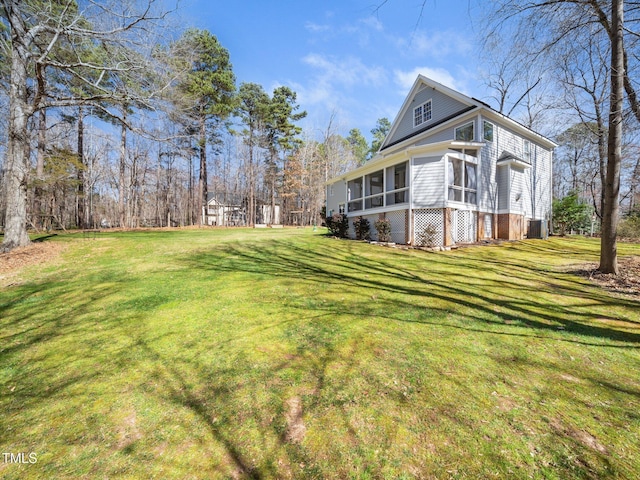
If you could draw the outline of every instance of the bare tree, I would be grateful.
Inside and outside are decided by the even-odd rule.
[[[28,126],[31,117],[38,111],[48,108],[87,104],[104,109],[105,101],[116,103],[132,94],[116,90],[107,81],[111,73],[136,75],[141,69],[138,56],[134,60],[123,58],[119,55],[103,55],[99,63],[80,46],[90,43],[100,47],[120,46],[130,50],[142,49],[149,41],[137,43],[136,34],[157,26],[154,21],[164,17],[165,13],[157,11],[155,0],[139,1],[87,2],[81,11],[75,0],[42,1],[30,0],[0,0],[0,18],[9,34],[1,39],[0,50],[10,65],[9,96],[8,142],[4,179],[4,191],[6,204],[4,241],[1,248],[5,251],[30,243],[26,228],[27,212],[27,184],[29,165],[30,136]],[[85,90],[58,88],[50,83],[48,71],[57,71],[57,78],[72,78],[91,87]],[[68,45],[75,54],[72,58],[60,54],[62,44]],[[91,77],[85,76],[87,71],[99,72]],[[100,30],[92,25],[101,25]]]
[[[579,60],[570,56],[563,56],[576,42],[575,38],[584,39],[589,38],[592,46],[596,45],[597,49],[591,48],[591,53],[610,51],[610,57],[605,59],[609,74],[608,117],[606,128],[598,128],[601,141],[606,130],[607,142],[606,165],[602,166],[603,191],[602,212],[602,233],[600,263],[600,271],[607,273],[618,273],[617,263],[616,228],[618,220],[621,149],[623,134],[623,100],[621,92],[625,92],[633,114],[640,122],[640,105],[636,93],[635,81],[631,74],[639,65],[634,51],[625,50],[624,0],[605,1],[601,0],[502,0],[491,4],[491,24],[495,32],[514,33],[509,39],[523,51],[520,60],[543,71],[560,58],[566,61],[572,75],[564,78],[579,78],[579,82],[564,84],[570,88],[578,89],[589,86],[590,79],[601,72],[589,72],[589,77],[580,79]],[[629,44],[635,47],[638,36],[631,29],[640,19],[633,17],[627,25],[626,34],[630,39]],[[637,9],[633,3],[628,10],[637,16]],[[594,104],[606,108],[599,100]]]

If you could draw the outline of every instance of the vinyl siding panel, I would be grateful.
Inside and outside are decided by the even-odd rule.
[[[445,173],[444,166],[444,156],[416,158],[413,160],[412,175],[412,186],[413,208],[440,208],[444,206],[444,177]]]
[[[529,172],[530,169],[525,170],[519,167],[511,166],[509,175],[511,184],[510,196],[510,213],[517,213],[521,214],[525,213],[528,196],[525,186],[526,183],[525,178],[525,174]]]
[[[522,200],[519,204],[511,203],[511,213],[522,213],[531,218],[540,219],[546,218],[551,207],[552,151],[537,144],[528,138],[531,146],[531,167],[523,170],[518,180],[522,195]],[[490,120],[494,127],[494,135],[495,161],[506,151],[525,161],[524,137],[496,122]],[[502,167],[498,169],[497,182],[499,200],[497,209],[504,210],[508,207],[502,189],[506,187],[506,178],[500,174],[502,170],[506,171],[514,167]],[[512,203],[515,190],[512,182]],[[514,182],[515,177],[510,180]]]
[[[534,219],[548,219],[552,201],[551,194],[552,170],[552,152],[536,145],[532,153],[532,162],[533,166],[529,181],[530,197],[530,205],[528,210]]]
[[[448,96],[441,92],[431,87],[426,87],[416,93],[403,117],[399,121],[398,126],[393,135],[384,142],[386,146],[400,140],[420,129],[437,122],[469,107],[469,106]],[[414,118],[414,108],[428,101],[430,98],[432,101],[432,119],[414,128],[413,124]]]
[[[332,210],[334,214],[339,212],[339,203],[346,203],[346,191],[347,189],[345,181],[340,180],[331,184],[326,187],[327,203],[327,214],[328,216]]]
[[[478,180],[479,186],[479,199],[478,206],[481,211],[488,211],[493,212],[497,209],[498,195],[498,186],[496,176],[496,149],[495,142],[489,142],[481,150],[479,160],[479,176]]]
[[[509,208],[509,177],[510,169],[508,166],[504,166],[497,169],[497,180],[498,202],[498,209],[501,211],[505,210]]]

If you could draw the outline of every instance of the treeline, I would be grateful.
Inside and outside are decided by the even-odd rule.
[[[203,222],[203,208],[213,195],[221,204],[239,205],[244,211],[243,223],[253,225],[262,206],[278,207],[281,223],[310,225],[320,221],[324,197],[324,181],[368,159],[389,122],[381,119],[374,132],[374,143],[371,147],[356,128],[345,138],[338,134],[334,118],[330,119],[321,136],[303,131],[298,123],[308,114],[298,107],[296,92],[283,85],[267,93],[261,85],[236,80],[230,54],[211,32],[191,28],[167,41],[173,31],[165,24],[168,12],[159,10],[156,1],[104,2],[79,6],[75,1],[7,0],[0,3],[0,79],[2,186],[0,217],[5,219],[5,250],[25,243],[26,229],[164,226],[192,225]]]

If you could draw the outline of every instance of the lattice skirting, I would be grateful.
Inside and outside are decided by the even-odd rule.
[[[414,245],[421,246],[428,246],[435,247],[444,245],[444,210],[440,209],[418,209],[413,211],[414,219]]]
[[[477,239],[477,214],[478,213],[466,210],[452,210],[452,238],[455,243],[475,243]]]
[[[389,220],[391,228],[390,238],[392,242],[399,244],[407,244],[407,220],[408,210],[399,210],[397,211],[387,212],[385,217]]]

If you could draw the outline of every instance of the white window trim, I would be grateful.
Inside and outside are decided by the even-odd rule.
[[[472,119],[472,121],[466,123],[455,128],[454,131],[454,140],[457,141],[465,141],[474,142],[476,137],[475,136],[475,123]],[[457,133],[457,131],[464,128],[470,126],[468,125],[472,125],[473,129],[473,138],[470,140],[458,140]]]
[[[428,100],[417,106],[413,110],[413,127],[415,128],[424,124],[432,120],[432,109],[433,105],[432,103],[432,99],[428,99]],[[422,107],[422,116],[423,120],[419,123],[416,123],[416,110]],[[428,103],[430,105],[429,112],[429,118],[425,120],[424,115],[425,107]]]
[[[445,200],[449,205],[462,206],[473,209],[478,207],[480,199],[480,183],[478,178],[479,174],[479,168],[478,159],[472,156],[460,153],[450,153],[444,156],[446,161],[445,168]],[[460,160],[466,163],[474,164],[476,168],[476,203],[468,203],[464,201],[464,194],[465,190],[472,190],[464,187],[464,175],[467,175],[463,168],[463,185],[461,189],[463,193],[463,201],[448,200],[448,194],[450,185],[449,178],[449,169],[448,165],[451,158]]]
[[[486,120],[483,120],[482,125],[482,136],[483,140],[488,142],[493,143],[495,138],[495,124]],[[493,139],[489,140],[485,137],[485,124],[487,124],[491,125],[492,129],[492,138]]]
[[[533,143],[526,139],[523,139],[523,159],[524,159],[526,163],[531,164],[532,153],[532,149]]]

